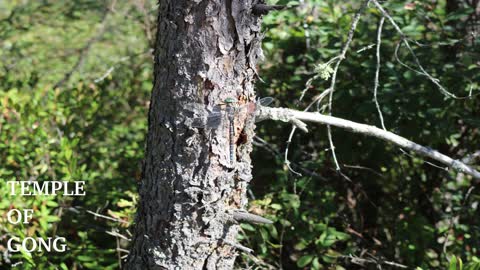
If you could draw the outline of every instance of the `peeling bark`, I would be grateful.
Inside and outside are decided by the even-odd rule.
[[[246,187],[251,178],[251,140],[254,134],[254,124],[244,115],[235,120],[236,162],[232,165],[229,160],[229,149],[228,126],[208,133],[204,130],[188,127],[187,120],[193,116],[187,104],[195,102],[204,104],[205,108],[211,108],[230,96],[237,98],[240,104],[255,100],[253,83],[256,76],[255,64],[262,56],[260,26],[260,18],[252,14],[251,10],[254,0],[174,0],[159,0],[158,29],[155,52],[154,85],[152,92],[149,116],[149,126],[142,182],[139,187],[140,200],[132,245],[125,269],[232,269],[237,254],[236,241],[238,226],[227,212],[244,208],[247,202]],[[238,140],[240,134],[248,140]]]

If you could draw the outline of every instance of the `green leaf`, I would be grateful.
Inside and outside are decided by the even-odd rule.
[[[128,201],[124,199],[122,199],[117,203],[117,206],[124,208],[122,207],[129,207],[134,206],[133,202],[132,201]]]
[[[249,231],[255,232],[256,230],[257,229],[250,224],[244,223],[242,223],[241,226],[242,229]]]
[[[66,150],[65,148],[65,154],[66,160],[71,160],[71,159],[73,152],[71,149],[67,148]]]
[[[54,201],[48,200],[50,201],[46,201],[46,205],[53,208],[58,207],[58,203],[55,201]]]
[[[456,256],[453,256],[450,258],[450,262],[448,270],[457,270],[457,260]],[[458,270],[462,270],[460,269],[458,268]]]
[[[21,247],[20,251],[22,255],[23,258],[27,260],[28,263],[34,266],[36,266],[36,265],[32,257],[32,254],[31,253],[26,251],[22,248]]]
[[[313,255],[304,255],[306,256],[302,256],[297,262],[297,266],[300,267],[304,267],[310,264],[312,261],[314,257]]]
[[[76,259],[82,262],[89,262],[94,260],[94,258],[89,256],[84,255],[80,255],[76,257]]]
[[[270,207],[276,210],[281,210],[282,208],[283,207],[279,204],[271,204]]]
[[[315,257],[312,262],[312,269],[316,269],[315,270],[319,269],[323,269],[323,265],[320,264],[319,259],[318,257]]]

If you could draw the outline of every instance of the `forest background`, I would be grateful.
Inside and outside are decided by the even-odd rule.
[[[19,261],[15,269],[119,269],[127,250],[137,202],[136,186],[140,180],[153,68],[152,49],[156,32],[156,2],[147,0],[109,1],[78,0],[68,1],[12,1],[0,1],[0,199],[0,269],[8,269]],[[380,265],[389,269],[480,269],[480,191],[471,178],[381,141],[333,129],[337,156],[342,169],[339,174],[333,161],[325,127],[311,125],[309,133],[297,132],[290,143],[287,164],[284,153],[292,126],[274,122],[258,123],[253,157],[254,178],[250,187],[250,210],[275,221],[259,228],[242,223],[241,242],[255,250],[254,255],[242,254],[237,261],[238,268],[269,269],[376,269]],[[480,161],[480,40],[476,32],[480,21],[478,1],[454,0],[404,1],[393,0],[381,3],[404,33],[404,37],[386,20],[381,31],[381,65],[377,97],[386,129],[479,168]],[[332,69],[328,61],[338,55],[360,1],[304,0],[275,2],[298,7],[264,15],[264,60],[258,68],[262,81],[257,82],[257,95],[275,97],[275,106],[303,109],[328,87]],[[348,52],[339,69],[336,88],[334,116],[381,127],[373,92],[377,63],[376,53],[377,35],[382,14],[370,5],[362,15]],[[86,181],[87,196],[79,198],[57,196],[9,197],[6,180],[77,180]],[[5,242],[11,237],[48,237],[58,235],[68,238],[69,251],[64,253],[9,253]],[[12,208],[35,208],[35,218],[25,227],[8,224],[5,213]],[[430,79],[412,69],[418,61],[447,90],[460,98],[446,97]],[[403,38],[409,39],[417,59],[403,46],[397,46]],[[306,96],[299,100],[305,88]]]

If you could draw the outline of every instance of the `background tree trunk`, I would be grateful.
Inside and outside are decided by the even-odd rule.
[[[228,210],[243,208],[246,204],[246,187],[251,178],[251,139],[253,135],[253,124],[243,125],[244,119],[237,119],[235,134],[237,161],[233,167],[229,160],[228,131],[226,126],[208,135],[205,130],[190,128],[187,123],[192,116],[188,103],[194,102],[201,103],[210,108],[228,97],[233,97],[244,103],[255,99],[253,84],[256,75],[255,66],[257,60],[262,54],[260,46],[260,18],[251,13],[252,0],[206,0],[200,1],[172,0],[160,0],[155,56],[154,82],[149,113],[149,124],[143,178],[139,187],[140,199],[133,242],[125,269],[232,269],[237,250],[230,244],[236,242],[238,227],[227,214]],[[239,140],[240,134],[247,140]]]
[[[453,13],[457,11],[462,7],[468,7],[472,9],[472,12],[464,20],[464,26],[461,30],[465,32],[466,38],[469,42],[469,43],[473,45],[477,36],[479,35],[480,29],[480,0],[447,0],[446,5],[446,9],[447,13]],[[451,25],[459,22],[450,22],[449,24]]]
[[[473,11],[470,15],[467,20],[467,24],[466,29],[468,35],[469,33],[469,40],[472,45],[475,45],[476,40],[478,39],[478,35],[480,34],[480,0],[471,0],[468,2],[469,6],[473,9]]]

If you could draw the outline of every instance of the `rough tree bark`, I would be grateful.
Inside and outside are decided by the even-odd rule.
[[[471,44],[469,45],[474,45],[477,37],[478,37],[480,30],[480,0],[446,0],[446,12],[450,14],[458,11],[462,7],[468,7],[472,9],[472,11],[464,20],[464,26],[459,30],[464,32],[466,36],[466,40]],[[448,23],[448,24],[458,29],[458,21],[452,21]]]
[[[193,116],[187,103],[195,102],[204,104],[205,108],[210,108],[229,97],[237,98],[240,104],[255,100],[253,82],[256,76],[255,66],[258,58],[262,56],[261,46],[260,17],[253,14],[251,9],[253,0],[159,0],[158,30],[155,49],[154,87],[152,91],[149,115],[149,122],[143,179],[139,187],[140,200],[133,240],[125,269],[232,269],[237,253],[236,239],[238,227],[229,211],[243,208],[246,204],[246,187],[251,178],[251,142],[254,126],[245,114],[235,120],[236,163],[232,165],[229,160],[228,131],[222,128],[209,134],[204,130],[189,127],[187,120]]]
[[[470,0],[466,2],[473,11],[468,17],[467,21],[466,30],[467,34],[470,34],[469,39],[472,45],[474,44],[476,39],[480,33],[480,0]]]

